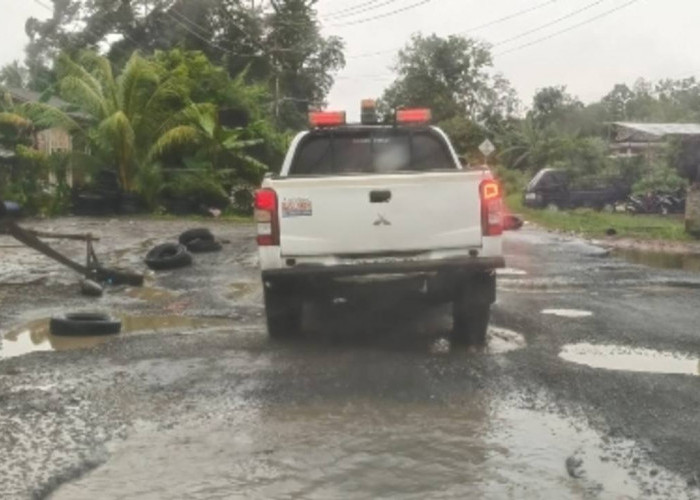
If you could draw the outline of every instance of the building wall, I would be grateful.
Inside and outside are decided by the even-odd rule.
[[[36,148],[48,155],[55,153],[72,151],[73,147],[72,143],[72,139],[69,133],[63,129],[59,128],[53,128],[38,132],[36,135]],[[73,186],[73,180],[72,171],[70,168],[67,173],[67,182],[69,186]],[[49,183],[56,184],[57,180],[52,172],[49,177]]]

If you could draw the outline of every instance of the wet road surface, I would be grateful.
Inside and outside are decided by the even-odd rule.
[[[449,342],[449,306],[416,306],[390,294],[360,306],[338,299],[335,305],[309,304],[306,311],[306,337],[295,343],[272,343],[266,339],[251,227],[214,224],[212,230],[229,241],[222,253],[198,257],[193,268],[150,276],[144,289],[115,289],[97,303],[77,296],[74,276],[47,263],[30,277],[20,269],[34,258],[18,251],[0,271],[11,274],[13,286],[0,286],[0,454],[1,498],[498,498],[699,498],[700,454],[700,328],[700,274],[682,270],[660,270],[625,261],[580,240],[528,229],[506,236],[507,268],[499,272],[499,294],[485,351],[453,348]],[[67,310],[104,309],[125,319],[125,333],[105,342],[62,346],[47,333],[46,318]],[[102,246],[121,265],[139,266],[144,247],[177,236],[184,223],[148,222],[149,240],[143,239],[144,227],[112,220]]]

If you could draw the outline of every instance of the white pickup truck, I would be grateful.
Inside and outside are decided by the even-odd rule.
[[[303,299],[321,289],[332,295],[332,287],[350,277],[362,276],[365,287],[388,277],[400,279],[427,299],[453,303],[453,340],[474,344],[484,343],[492,305],[495,300],[495,269],[504,266],[502,251],[502,200],[500,187],[487,170],[463,169],[446,135],[439,129],[429,125],[430,110],[404,110],[397,112],[395,122],[389,125],[369,124],[347,125],[343,112],[311,113],[311,130],[300,133],[292,142],[279,175],[267,176],[255,196],[255,210],[268,330],[271,338],[292,337],[301,331]]]

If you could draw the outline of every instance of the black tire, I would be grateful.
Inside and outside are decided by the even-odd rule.
[[[107,315],[99,313],[71,313],[59,318],[52,318],[50,321],[50,330],[51,334],[59,336],[88,336],[111,335],[120,333],[122,324],[121,321],[114,319]]]
[[[148,253],[145,260],[148,267],[154,270],[167,270],[180,268],[188,266],[192,264],[192,255],[187,250],[185,246],[171,243],[167,243],[156,246]]]
[[[183,232],[179,237],[179,243],[183,245],[187,246],[195,240],[208,241],[216,241],[214,236],[209,229],[205,228],[196,228]]]
[[[490,305],[486,304],[473,304],[465,302],[461,297],[453,303],[453,328],[452,339],[456,344],[482,346],[486,344],[486,338],[490,317]]]
[[[283,289],[274,289],[264,285],[264,298],[268,332],[270,338],[279,340],[284,339],[289,339],[297,337],[301,334],[302,318],[302,309],[303,303],[301,299],[287,292]]]
[[[220,242],[212,240],[206,240],[196,239],[191,241],[186,245],[188,250],[193,253],[205,253],[218,252],[222,250],[222,246]]]

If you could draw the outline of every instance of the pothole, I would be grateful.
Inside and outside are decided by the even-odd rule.
[[[152,287],[139,287],[137,288],[130,288],[125,291],[126,295],[130,297],[152,303],[159,302],[166,302],[172,300],[180,296],[168,290]]]
[[[3,336],[0,351],[0,359],[12,358],[33,352],[44,351],[62,351],[91,348],[117,338],[119,335],[97,336],[62,336],[52,335],[49,330],[50,319],[45,318],[25,324],[10,331]],[[230,320],[218,318],[204,318],[181,316],[137,316],[123,315],[118,317],[122,322],[121,334],[133,334],[156,333],[178,330],[185,331],[198,331],[230,328],[234,325]]]
[[[636,249],[619,249],[614,251],[614,255],[622,258],[632,263],[660,269],[676,269],[690,271],[700,272],[700,254],[691,254],[643,251]]]
[[[559,356],[566,361],[591,367],[609,370],[667,374],[700,375],[700,359],[684,354],[640,348],[634,348],[611,345],[598,345],[584,343],[564,346],[561,351]]]
[[[260,285],[256,282],[237,282],[229,285],[230,292],[226,295],[228,299],[236,300],[240,299],[252,294]]]
[[[487,333],[486,346],[482,348],[478,347],[472,350],[489,354],[500,354],[523,348],[527,346],[524,336],[514,331],[494,326],[490,326]],[[445,337],[439,337],[432,342],[429,348],[430,354],[442,355],[449,354],[452,350],[452,345],[449,339]]]
[[[572,309],[542,309],[542,314],[574,319],[579,318],[589,317],[593,315],[591,311]]]

